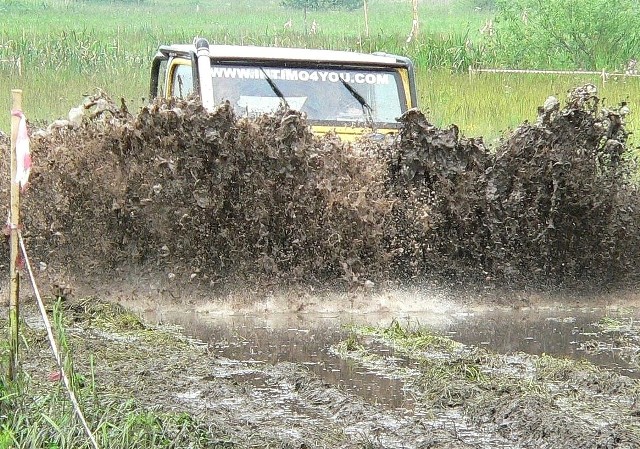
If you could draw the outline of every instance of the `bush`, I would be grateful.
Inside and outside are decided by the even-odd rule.
[[[346,9],[351,10],[359,8],[363,6],[364,0],[282,0],[282,6],[303,9]]]
[[[637,58],[638,38],[637,30],[640,23],[640,12],[634,0],[550,0],[543,2],[536,0],[498,0],[494,42],[496,46],[496,53],[503,64],[527,68],[534,68],[551,66],[597,70],[604,69],[619,69],[633,58]]]

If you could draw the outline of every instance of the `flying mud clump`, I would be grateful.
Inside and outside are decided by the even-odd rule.
[[[215,112],[208,114],[196,100],[158,100],[133,115],[100,92],[75,111],[72,119],[32,133],[33,166],[30,186],[23,196],[23,231],[32,259],[50,275],[105,280],[137,273],[160,274],[180,284],[212,287],[229,281],[365,285],[379,282],[436,278],[454,282],[463,281],[561,284],[574,281],[605,282],[629,280],[637,274],[640,225],[636,212],[639,198],[620,111],[605,109],[589,85],[572,91],[564,108],[551,97],[540,110],[538,123],[523,123],[494,150],[486,149],[481,139],[464,138],[456,127],[436,128],[416,109],[403,114],[399,139],[383,143],[366,139],[351,145],[334,136],[314,137],[299,112],[284,110],[254,119],[236,117],[228,104],[221,104]],[[1,166],[6,180],[9,163],[5,161]],[[8,147],[8,138],[3,137],[0,145]],[[1,191],[8,204],[7,186]]]

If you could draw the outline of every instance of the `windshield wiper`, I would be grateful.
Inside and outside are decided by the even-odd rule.
[[[338,78],[342,84],[351,94],[358,102],[361,105],[365,119],[368,124],[375,133],[376,130],[373,118],[373,111],[371,106],[367,102],[365,98],[341,77]]]
[[[280,98],[284,105],[286,109],[290,109],[290,108],[286,99],[283,93],[268,75],[262,66],[260,69],[264,75],[267,82],[271,88],[274,93]]]

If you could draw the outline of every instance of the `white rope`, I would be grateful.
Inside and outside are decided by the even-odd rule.
[[[22,236],[18,229],[18,238],[20,246],[25,263],[37,301],[38,306],[45,326],[52,351],[58,365],[63,382],[67,391],[74,410],[78,418],[81,422],[88,437],[94,449],[99,449],[97,442],[81,410],[71,385],[71,383],[65,371],[63,361],[57,346],[54,336],[52,327],[47,315],[45,307],[39,292],[27,254]]]

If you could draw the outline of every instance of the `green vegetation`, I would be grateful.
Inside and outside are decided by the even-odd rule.
[[[96,382],[95,363],[92,356],[89,361],[74,360],[73,348],[83,336],[78,335],[78,323],[97,325],[97,329],[106,329],[121,337],[155,339],[155,345],[160,341],[168,348],[183,345],[180,335],[170,339],[163,332],[146,329],[134,314],[117,305],[90,298],[69,304],[57,300],[51,312],[54,331],[63,359],[65,370],[70,376],[72,387],[100,448],[184,448],[214,448],[233,447],[224,433],[202,423],[189,413],[164,411],[159,408],[145,407],[136,401],[107,390]],[[67,394],[55,370],[46,381],[38,376],[29,377],[24,371],[14,383],[4,378],[6,371],[5,363],[7,355],[6,340],[2,339],[0,351],[0,449],[42,448],[47,449],[92,447],[80,423],[75,416]],[[23,331],[23,342],[28,344],[22,351],[37,351],[50,355],[43,329],[38,331],[25,327]],[[73,369],[74,362],[82,362],[86,371],[84,376]],[[6,321],[0,319],[0,337],[6,330]],[[68,330],[71,323],[76,324],[73,335]],[[43,359],[40,365],[48,365]]]
[[[418,351],[431,350],[445,350],[450,351],[454,349],[457,345],[454,341],[449,338],[443,337],[433,333],[424,328],[410,329],[401,325],[398,321],[394,319],[389,326],[381,331],[384,338],[390,339],[399,344],[406,350],[414,350]],[[374,329],[374,334],[377,333]]]
[[[562,103],[568,92],[575,87],[590,83],[597,87],[599,96],[607,107],[617,106],[621,101],[628,101],[632,111],[627,121],[627,129],[636,134],[640,128],[640,115],[635,113],[640,104],[637,100],[640,96],[640,78],[622,77],[611,77],[604,80],[599,75],[562,75],[487,73],[464,74],[440,71],[419,71],[418,89],[422,108],[433,123],[439,126],[446,126],[453,123],[457,124],[464,135],[468,137],[484,137],[486,142],[490,144],[525,121],[535,122],[538,109],[549,95],[555,95]],[[639,145],[638,136],[632,134],[630,138],[631,145]]]
[[[620,65],[637,57],[637,50],[640,37],[636,31],[640,24],[640,10],[635,0],[558,0],[542,2],[538,0],[500,0],[497,5],[498,15],[496,20],[494,44],[497,50],[498,61],[510,66],[517,65],[537,67],[550,65],[595,70],[605,68],[609,70],[621,69]]]
[[[629,332],[633,330],[637,327],[636,323],[633,316],[615,318],[610,316],[605,316],[597,323],[598,327],[605,333],[610,333]]]
[[[7,61],[20,57],[22,65],[22,75],[11,62],[0,63],[0,90],[4,91],[2,106],[8,110],[8,90],[17,87],[25,90],[25,108],[31,119],[50,120],[66,116],[67,111],[82,100],[82,96],[100,87],[114,97],[124,96],[135,107],[142,104],[147,94],[150,61],[159,44],[174,42],[190,42],[195,35],[207,36],[211,42],[222,43],[301,46],[405,53],[405,39],[410,27],[410,7],[403,12],[396,4],[382,1],[369,2],[369,36],[365,36],[364,18],[361,11],[316,11],[306,14],[300,10],[280,6],[278,2],[237,1],[231,11],[224,2],[211,1],[176,3],[164,0],[136,5],[117,3],[82,3],[50,0],[44,3],[28,0],[16,1],[0,6],[6,25],[0,32],[0,59]],[[452,13],[427,7],[421,13],[428,18],[422,25],[423,36],[449,36],[462,22],[472,29],[479,29],[484,18],[470,13]],[[416,43],[416,49],[429,56],[434,64],[448,57],[446,48],[433,55],[428,50],[434,44]],[[2,118],[0,129],[8,129],[8,118]],[[312,21],[317,22],[318,32],[311,33]],[[463,45],[464,38],[456,38],[457,45]],[[290,20],[291,28],[283,27]]]
[[[158,46],[165,43],[191,42],[195,35],[206,36],[213,43],[251,44],[345,49],[365,52],[382,51],[409,55],[417,64],[421,106],[437,126],[446,126],[455,122],[467,137],[483,136],[489,143],[525,120],[533,120],[538,108],[551,93],[562,98],[569,89],[585,82],[595,83],[611,106],[626,99],[634,112],[640,87],[636,78],[621,77],[604,82],[598,77],[498,74],[466,75],[469,66],[568,69],[582,68],[613,71],[625,65],[637,46],[633,27],[613,53],[620,27],[630,26],[635,16],[631,10],[621,18],[616,14],[615,27],[600,30],[597,42],[584,42],[595,47],[592,60],[567,58],[575,51],[561,53],[544,49],[554,43],[543,24],[567,2],[543,2],[547,7],[535,16],[528,1],[503,2],[468,0],[420,3],[420,36],[409,44],[405,41],[411,27],[411,3],[386,0],[369,0],[368,5],[368,36],[362,10],[306,10],[282,6],[281,1],[240,0],[232,3],[211,0],[174,2],[167,0],[125,1],[13,0],[0,5],[4,26],[0,32],[0,106],[8,112],[10,108],[10,88],[24,89],[24,109],[32,121],[48,122],[66,116],[69,109],[81,103],[84,96],[100,88],[116,99],[123,97],[133,112],[147,101],[150,62]],[[558,23],[572,40],[561,46],[578,45],[580,21]],[[534,45],[516,36],[532,31],[543,34]],[[531,29],[523,29],[518,17],[524,7]],[[602,0],[593,0],[587,13],[597,16]],[[9,113],[0,116],[0,130],[9,131]],[[637,128],[637,114],[630,114],[631,131]],[[584,24],[590,27],[601,26],[601,19]],[[620,0],[615,3],[624,8],[629,1]],[[20,71],[14,62],[20,59]]]
[[[305,9],[344,9],[351,10],[362,7],[364,3],[364,0],[282,0],[282,6],[287,7],[291,7]]]
[[[590,363],[584,360],[577,361],[572,359],[554,357],[543,353],[539,358],[535,359],[536,377],[537,380],[555,381],[568,381],[582,374],[595,373],[596,367]]]
[[[199,423],[194,417],[185,413],[169,413],[140,407],[135,401],[90,392],[95,386],[90,384],[79,391],[83,397],[84,411],[93,429],[97,442],[101,448],[176,448],[189,447],[200,448],[225,447],[224,443],[213,441],[208,428]],[[0,421],[0,448],[43,448],[47,449],[70,448],[87,448],[91,447],[83,430],[73,415],[67,400],[65,391],[60,387],[51,388],[49,392],[36,394],[30,381],[25,379],[15,388],[19,390],[13,393],[6,392],[0,400],[0,412],[5,416]]]

